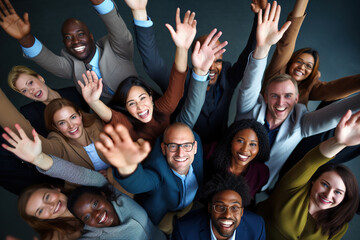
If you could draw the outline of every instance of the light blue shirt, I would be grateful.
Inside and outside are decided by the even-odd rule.
[[[217,238],[216,238],[212,229],[212,222],[210,218],[210,224],[211,236],[211,240],[217,240]],[[236,232],[236,228],[233,234],[230,238],[227,239],[229,240],[235,240]]]
[[[96,171],[106,169],[109,167],[110,167],[110,165],[102,161],[97,152],[95,147],[94,143],[92,143],[87,146],[84,147],[84,148],[87,153],[87,154],[92,162]]]
[[[171,169],[176,176],[181,179],[183,189],[181,199],[179,206],[175,209],[173,210],[176,211],[182,209],[186,207],[194,200],[196,193],[198,189],[198,183],[192,166],[191,164],[187,175],[182,175]]]
[[[35,57],[41,52],[42,48],[42,44],[35,36],[35,41],[33,45],[31,47],[27,48],[26,48],[22,46],[21,47],[25,56],[26,56],[29,58],[33,58]],[[93,5],[97,12],[101,15],[103,15],[109,13],[114,7],[114,5],[112,1],[110,0],[104,0],[104,2],[98,5]],[[97,61],[99,60],[98,58]],[[98,62],[97,65],[98,67]]]

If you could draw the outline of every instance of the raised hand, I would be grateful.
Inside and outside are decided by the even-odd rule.
[[[175,44],[178,48],[182,48],[187,50],[189,49],[196,34],[196,27],[197,21],[193,18],[195,18],[195,12],[190,13],[190,9],[185,13],[183,22],[181,22],[180,15],[180,8],[177,8],[176,15],[176,32],[170,24],[165,24],[168,29]]]
[[[193,53],[192,54],[192,65],[193,63],[195,73],[199,75],[205,75],[209,70],[214,60],[217,58],[227,50],[223,48],[229,43],[226,41],[222,43],[218,44],[218,40],[222,34],[221,30],[220,32],[219,32],[215,35],[217,31],[217,29],[213,29],[207,37],[201,47],[199,42],[196,42]]]
[[[32,132],[34,139],[34,141],[28,138],[24,131],[19,124],[15,124],[15,128],[18,130],[18,134],[17,134],[7,127],[3,128],[7,133],[2,134],[2,136],[11,146],[2,143],[2,147],[9,151],[13,153],[17,156],[25,161],[30,163],[35,164],[36,159],[40,156],[42,152],[42,148],[41,141],[34,128]]]
[[[100,99],[101,94],[103,88],[102,79],[99,80],[95,72],[93,71],[86,71],[86,75],[82,73],[82,75],[85,85],[79,80],[78,79],[78,84],[80,85],[82,92],[83,97],[85,101],[89,104],[90,104]]]
[[[125,2],[127,5],[132,11],[132,12],[134,19],[146,21],[147,19],[147,15],[146,8],[148,0],[125,0]]]
[[[267,0],[252,0],[251,6],[251,10],[255,13],[259,13],[260,9],[265,10],[266,7],[268,2]]]
[[[265,58],[269,51],[271,46],[276,43],[280,40],[284,33],[288,28],[292,22],[289,21],[284,24],[280,30],[278,30],[278,22],[280,17],[281,8],[275,0],[270,8],[269,2],[263,15],[261,8],[258,15],[258,22],[256,38],[257,44],[253,57],[258,58]]]
[[[0,25],[4,30],[4,31],[12,37],[18,40],[20,40],[24,38],[28,35],[30,34],[30,30],[31,30],[28,13],[24,13],[23,18],[24,19],[21,19],[14,9],[9,0],[3,0],[5,1],[0,0],[0,9],[1,7],[0,16]]]
[[[356,113],[352,114],[351,110],[348,110],[348,111],[342,118],[336,128],[335,133],[335,137],[337,142],[344,145],[349,146],[359,145],[360,143],[360,111]]]
[[[117,168],[121,175],[129,175],[135,171],[138,164],[144,160],[150,151],[150,143],[139,138],[137,142],[134,142],[130,136],[128,129],[124,126],[120,124],[114,128],[111,124],[104,126],[104,131],[100,135],[100,142],[95,142],[95,146],[106,158],[110,164]]]

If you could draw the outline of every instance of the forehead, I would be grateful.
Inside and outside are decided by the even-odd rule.
[[[329,172],[325,172],[322,174],[320,176],[317,180],[326,180],[329,184],[330,182],[331,187],[334,188],[345,191],[346,189],[345,183],[344,182],[341,177],[337,172],[333,171],[327,171]]]
[[[182,126],[173,126],[175,127],[171,127],[166,131],[166,135],[164,137],[164,141],[167,143],[179,143],[192,142],[194,141],[194,137],[192,132],[188,127]]]
[[[287,93],[291,93],[295,94],[296,93],[296,89],[292,81],[290,80],[285,80],[287,81],[276,82],[272,82],[268,87],[268,92],[269,94],[274,93],[282,94]]]
[[[73,107],[67,106],[65,106],[55,112],[54,117],[53,117],[55,122],[60,120],[65,119],[69,117],[75,113],[76,113],[76,111]]]
[[[39,79],[31,75],[24,73],[20,73],[18,77],[15,82],[15,86],[25,86],[28,80],[30,80],[30,79],[34,81],[38,80]]]
[[[242,199],[240,195],[235,191],[231,190],[224,190],[215,194],[212,199],[213,202],[221,202],[228,203],[228,204],[237,202],[241,204],[239,205],[242,205]]]
[[[299,55],[298,59],[300,58],[307,63],[314,63],[315,60],[314,59],[313,55],[309,53],[303,53]]]
[[[254,130],[253,130],[249,128],[240,130],[235,134],[234,139],[240,137],[244,138],[248,138],[252,140],[258,141],[258,138]]]
[[[41,188],[42,189],[38,189],[31,194],[31,196],[30,196],[25,209],[26,209],[26,212],[28,215],[35,216],[35,214],[36,210],[40,207],[43,202],[43,197],[47,189]]]
[[[75,19],[69,19],[64,22],[62,29],[62,34],[66,34],[78,31],[83,31],[88,32],[88,27],[84,23],[79,20]]]
[[[131,99],[136,98],[140,95],[145,93],[145,94],[149,95],[148,94],[145,89],[140,86],[132,86],[129,91],[127,99],[128,97],[129,101]]]

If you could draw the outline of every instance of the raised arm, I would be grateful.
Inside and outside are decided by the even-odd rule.
[[[216,30],[214,28],[208,36],[201,47],[199,42],[196,43],[194,50],[192,54],[192,60],[194,68],[193,71],[194,71],[191,78],[187,97],[181,111],[176,118],[176,121],[185,123],[191,128],[194,126],[200,113],[205,100],[208,81],[203,81],[194,79],[194,76],[201,77],[207,77],[209,69],[214,60],[219,56],[225,52],[224,47],[229,43],[226,41],[216,46],[217,41],[223,32],[218,32],[215,36]]]
[[[110,121],[112,117],[112,113],[110,108],[103,103],[100,99],[101,94],[103,88],[102,79],[99,80],[95,72],[93,71],[87,71],[86,74],[82,74],[85,85],[79,80],[78,79],[78,83],[81,88],[84,99],[95,113],[105,122],[109,122]]]
[[[291,189],[291,188],[305,184],[306,184],[311,177],[318,168],[329,161],[337,154],[343,149],[348,146],[360,145],[360,111],[352,115],[350,114],[352,113],[349,109],[342,117],[337,126],[335,132],[335,136],[326,140],[319,145],[310,151],[293,167],[285,174],[280,183],[281,186]]]
[[[138,164],[142,162],[150,152],[150,146],[149,142],[139,139],[135,143],[131,138],[128,130],[124,125],[119,124],[115,128],[111,125],[105,125],[104,130],[100,135],[101,142],[95,142],[96,148],[104,155],[111,165],[113,165],[118,171],[121,176],[125,177],[130,175],[135,171],[138,166]]]
[[[23,19],[19,17],[9,0],[3,0],[5,1],[0,0],[0,25],[8,35],[14,38],[24,47],[30,47],[34,44],[35,40],[34,36],[31,33],[31,27],[28,13],[24,13]]]
[[[54,156],[50,156],[42,152],[41,140],[34,129],[32,133],[34,140],[30,140],[20,126],[16,123],[15,127],[19,133],[17,134],[8,128],[4,128],[7,134],[3,134],[3,137],[11,146],[3,144],[2,146],[9,151],[13,152],[17,156],[25,161],[35,165],[41,173],[77,184],[93,186],[102,186],[107,183],[106,178],[101,174],[95,171],[74,164],[70,162]]]
[[[258,15],[257,36],[256,34],[257,44],[255,50],[249,58],[247,66],[244,73],[244,77],[240,85],[237,103],[237,121],[244,113],[248,113],[256,104],[260,94],[261,86],[261,82],[266,64],[266,58],[271,46],[277,42],[282,36],[291,23],[289,22],[285,23],[279,31],[278,28],[278,22],[281,10],[276,1],[274,1],[270,11],[270,4],[267,4],[267,6],[263,16],[261,9]]]
[[[291,13],[289,13],[287,20],[292,22],[292,24],[278,43],[274,53],[270,62],[266,70],[264,78],[263,86],[266,86],[268,80],[275,75],[280,73],[284,73],[286,67],[294,51],[297,37],[303,21],[305,17],[305,11],[309,0],[297,0]]]
[[[176,46],[175,61],[175,66],[177,70],[182,73],[186,71],[187,67],[188,51],[191,45],[196,34],[196,25],[197,23],[195,19],[195,12],[191,13],[189,9],[184,16],[183,22],[181,22],[180,15],[180,8],[177,8],[176,15],[176,32],[170,24],[165,24],[169,31],[174,42]]]

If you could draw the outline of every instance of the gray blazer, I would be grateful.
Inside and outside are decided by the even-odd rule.
[[[314,135],[336,127],[342,116],[350,109],[355,112],[360,110],[360,94],[356,95],[329,105],[319,110],[311,112],[302,104],[296,104],[293,110],[281,125],[280,128],[270,152],[270,159],[265,164],[269,167],[270,175],[268,182],[261,190],[266,190],[278,174],[281,168],[293,150],[302,138]],[[245,119],[255,119],[263,125],[265,121],[267,105],[263,97],[260,92],[262,86],[261,82],[266,65],[267,58],[258,60],[252,58],[252,52],[248,60],[248,64],[245,70],[244,77],[240,85],[239,93],[237,103],[237,109],[236,120]]]
[[[133,61],[133,39],[131,34],[127,28],[125,23],[117,11],[115,3],[114,4],[114,9],[105,15],[98,14],[104,23],[109,33],[95,43],[99,51],[99,65],[101,74],[104,82],[109,88],[115,92],[121,81],[130,76],[138,76]],[[82,80],[82,74],[86,72],[85,64],[81,61],[69,54],[66,49],[62,49],[61,56],[55,54],[43,45],[40,53],[35,57],[31,59],[48,71],[59,77],[70,79],[72,78],[78,91],[81,93],[81,89],[76,80]],[[106,103],[111,99],[110,95],[104,92],[101,94],[101,99]]]

